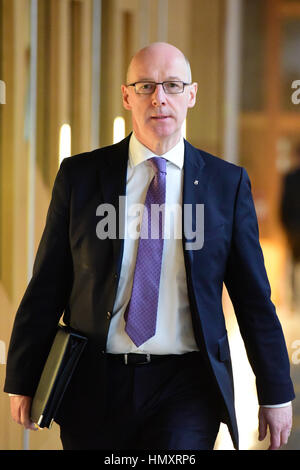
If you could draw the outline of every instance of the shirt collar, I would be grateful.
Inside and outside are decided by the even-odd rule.
[[[148,148],[141,143],[136,137],[133,132],[130,138],[129,149],[129,161],[132,168],[137,165],[151,158],[156,155]],[[178,143],[166,153],[159,156],[164,158],[168,161],[172,163],[181,169],[183,168],[184,154],[184,141],[183,136]]]

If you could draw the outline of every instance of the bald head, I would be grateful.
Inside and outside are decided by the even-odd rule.
[[[146,62],[153,64],[153,68],[154,70],[158,61],[161,63],[163,61],[167,63],[173,61],[183,66],[183,72],[185,76],[181,78],[188,83],[192,82],[191,69],[188,59],[185,56],[179,49],[172,45],[164,42],[155,42],[145,47],[137,52],[133,57],[129,65],[126,78],[127,84],[142,78],[143,77],[137,78],[136,75],[137,70]],[[143,78],[150,78],[148,77],[144,77]]]
[[[186,117],[188,109],[193,107],[196,101],[197,83],[191,83],[191,75],[189,63],[182,52],[174,46],[167,43],[160,42],[151,44],[137,52],[131,60],[127,76],[127,82],[121,86],[124,109],[131,111],[134,134],[141,143],[150,149],[157,155],[161,155],[165,153],[178,143],[181,137],[183,123]],[[172,86],[176,81],[178,88],[174,92],[162,84],[169,81]],[[129,86],[142,81],[143,92],[137,91],[135,87]],[[150,88],[150,93],[143,90],[149,91],[149,83],[156,83],[155,87]],[[177,83],[183,82],[182,89]]]

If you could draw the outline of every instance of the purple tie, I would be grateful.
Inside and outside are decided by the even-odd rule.
[[[151,207],[159,205],[165,204],[166,180],[166,159],[159,157],[154,157],[148,160],[152,165],[155,175],[149,186],[145,202],[145,209],[143,215],[132,290],[131,298],[126,309],[124,317],[126,322],[125,330],[136,346],[139,346],[150,338],[155,335],[156,328],[157,312],[163,245],[163,218],[159,211],[155,211],[155,216],[151,217]]]

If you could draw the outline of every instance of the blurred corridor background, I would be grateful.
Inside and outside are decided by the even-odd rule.
[[[8,396],[2,392],[5,373],[6,354],[15,313],[31,274],[33,261],[44,225],[54,179],[62,158],[116,142],[132,131],[130,117],[122,107],[120,86],[125,80],[127,64],[136,50],[154,41],[166,41],[180,48],[190,60],[194,80],[199,84],[197,105],[189,112],[184,132],[188,140],[195,146],[246,168],[250,177],[260,230],[260,238],[272,291],[272,295],[286,338],[296,395],[300,393],[300,301],[299,297],[300,273],[299,237],[300,229],[300,175],[296,170],[300,162],[300,0],[0,0],[0,327],[0,449],[61,449],[58,427],[29,434],[11,420]],[[254,377],[247,361],[230,301],[224,290],[224,304],[232,354],[236,391],[237,418],[240,430],[241,449],[267,449],[269,442],[257,443],[257,404]],[[300,398],[294,401],[295,418],[292,435],[286,448],[300,449]],[[227,430],[222,425],[215,449],[233,449]]]

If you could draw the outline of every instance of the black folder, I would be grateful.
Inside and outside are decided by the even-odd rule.
[[[45,427],[50,428],[54,420],[64,394],[72,376],[80,357],[87,342],[87,338],[73,331],[68,327],[59,325],[58,330],[51,348],[43,370],[32,402],[31,411],[31,420],[41,428]]]

